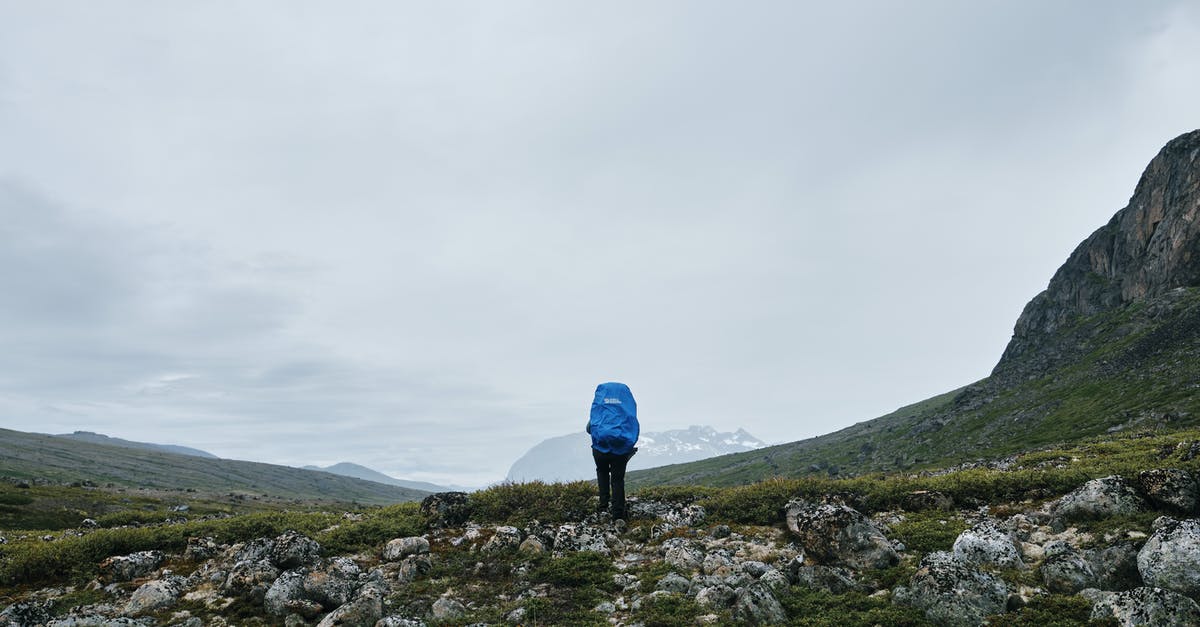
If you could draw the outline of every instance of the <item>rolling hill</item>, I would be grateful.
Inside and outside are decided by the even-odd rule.
[[[775,476],[841,475],[923,468],[999,457],[1035,448],[1128,429],[1170,429],[1200,424],[1200,218],[1200,131],[1192,131],[1169,142],[1147,166],[1127,206],[1078,246],[1050,281],[1048,288],[1030,301],[1016,323],[1013,337],[990,377],[964,387],[896,410],[891,414],[815,438],[707,460],[630,473],[626,480],[633,486],[694,483],[710,485],[744,484]]]
[[[365,504],[388,504],[422,499],[427,492],[322,472],[269,464],[235,460],[213,459],[154,450],[85,441],[70,438],[0,429],[0,475],[18,479],[41,479],[56,482],[88,482],[121,486],[167,489],[189,489],[212,494],[268,495],[272,497],[335,502],[355,502]]]
[[[120,446],[188,455],[213,459],[217,459],[217,456],[205,451],[184,446],[159,444],[131,441],[87,431],[76,431],[70,434],[57,434],[56,437],[109,445]]]
[[[367,467],[349,462],[341,462],[329,466],[323,467],[312,465],[304,466],[304,469],[325,472],[350,477],[427,492],[440,492],[453,491],[453,488],[426,482],[397,479]]]

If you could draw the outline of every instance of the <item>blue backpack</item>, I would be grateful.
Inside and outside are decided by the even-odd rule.
[[[622,383],[609,382],[598,385],[592,405],[588,427],[592,440],[592,447],[599,452],[620,455],[628,455],[632,453],[641,429],[637,419],[636,403],[628,386]]]

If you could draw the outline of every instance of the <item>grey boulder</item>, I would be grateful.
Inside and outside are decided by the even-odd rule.
[[[1156,530],[1139,552],[1137,560],[1139,572],[1146,585],[1167,589],[1195,598],[1200,597],[1200,520],[1177,520],[1162,516],[1155,523]]]
[[[954,542],[952,550],[955,556],[964,563],[976,565],[988,565],[1004,568],[1024,568],[1017,542],[1012,534],[998,527],[996,523],[990,519],[979,523],[961,533]]]
[[[1128,483],[1120,475],[1112,475],[1107,477],[1091,480],[1058,500],[1052,507],[1053,514],[1066,520],[1095,519],[1134,514],[1145,510],[1145,502]]]
[[[972,627],[983,624],[985,617],[1005,611],[1009,592],[1005,583],[995,576],[978,570],[956,559],[952,553],[938,551],[927,555],[921,562],[909,585],[897,587],[893,592],[894,600],[898,603],[920,608],[932,623],[945,627]]]
[[[1091,618],[1095,620],[1114,619],[1124,627],[1144,626],[1151,627],[1188,627],[1200,624],[1200,608],[1192,599],[1177,593],[1159,588],[1147,587],[1140,587],[1126,592],[1103,592],[1092,589],[1080,593],[1093,603]]]
[[[818,504],[800,500],[792,500],[785,508],[787,526],[809,557],[824,565],[842,565],[857,569],[884,568],[894,565],[900,560],[892,544],[872,521],[856,510],[845,505],[829,503]]]

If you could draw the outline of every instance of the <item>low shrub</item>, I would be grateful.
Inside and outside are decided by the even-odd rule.
[[[698,618],[708,613],[705,609],[699,606],[694,600],[683,595],[674,594],[665,596],[661,596],[645,600],[634,614],[635,621],[648,627],[686,627],[698,624]]]
[[[1114,619],[1091,620],[1092,604],[1081,596],[1050,595],[1034,598],[1024,607],[1016,611],[988,618],[988,624],[995,627],[1074,627],[1082,625],[1093,627],[1116,627],[1119,623]]]
[[[597,495],[596,487],[589,482],[581,481],[566,483],[548,483],[535,481],[526,483],[505,483],[469,494],[472,517],[478,521],[523,526],[533,520],[553,524],[582,519],[590,510],[592,501]]]
[[[920,626],[928,625],[929,622],[921,611],[915,608],[892,604],[887,600],[871,597],[865,594],[854,592],[842,594],[834,594],[802,587],[792,587],[789,594],[781,595],[780,601],[790,619],[788,624],[809,627],[873,627],[877,625],[886,625],[891,627]]]
[[[329,526],[336,519],[332,514],[273,512],[239,516],[231,518],[135,528],[101,529],[79,536],[67,536],[47,543],[37,539],[14,542],[5,546],[4,556],[0,563],[0,585],[27,584],[68,580],[85,580],[95,576],[99,562],[108,557],[153,549],[171,551],[185,548],[189,537],[211,536],[221,542],[237,542],[259,537],[272,537],[290,529],[312,535]]]
[[[322,531],[314,537],[327,555],[338,555],[374,549],[393,539],[421,534],[425,529],[425,521],[419,510],[419,505],[415,503],[405,503],[369,510],[362,515],[362,519],[357,521],[344,521],[332,528]]]
[[[892,524],[889,537],[904,543],[907,550],[919,553],[950,550],[956,538],[968,527],[967,523],[954,513],[937,511],[927,511],[907,514],[903,521]]]

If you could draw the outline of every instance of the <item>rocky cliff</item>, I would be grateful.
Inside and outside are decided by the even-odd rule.
[[[1177,137],[1166,144],[1145,169],[1127,206],[1117,212],[1110,221],[1081,243],[1052,278],[1047,289],[1029,302],[1015,324],[1014,335],[996,368],[997,373],[1021,367],[1041,370],[1078,355],[1082,347],[1066,346],[1053,340],[1063,328],[1083,318],[1108,311],[1182,287],[1200,286],[1200,155],[1200,129]]]

